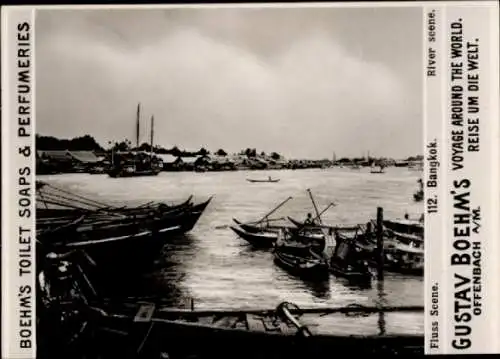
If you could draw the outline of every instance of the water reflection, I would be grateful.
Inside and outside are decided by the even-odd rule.
[[[378,280],[377,282],[378,302],[378,306],[383,307],[387,306],[387,298],[386,300],[387,294],[385,293],[384,286],[384,280]],[[380,335],[385,335],[386,331],[386,329],[385,312],[381,311],[379,311],[378,326]]]
[[[317,298],[323,300],[327,301],[326,300],[330,299],[331,293],[330,284],[330,280],[316,281],[312,281],[304,280],[303,282],[307,291],[311,293],[311,295]]]

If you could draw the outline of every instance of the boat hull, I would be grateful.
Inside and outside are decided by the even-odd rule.
[[[330,272],[337,277],[344,278],[348,280],[353,283],[357,283],[365,285],[371,284],[372,278],[372,274],[368,271],[348,270],[340,266],[335,263],[330,263]]]
[[[282,252],[284,249],[276,249],[274,253],[274,261],[276,265],[277,265],[291,274],[298,277],[309,280],[316,280],[320,281],[324,280],[329,277],[328,266],[325,262],[317,260],[313,260],[307,261],[305,265],[300,265],[300,259],[303,259],[303,257],[299,257]]]
[[[246,241],[252,245],[259,248],[272,248],[277,239],[277,233],[275,236],[271,233],[255,233],[248,232],[242,229],[235,226],[229,226],[238,236]]]
[[[351,354],[378,354],[386,356],[401,355],[410,356],[423,354],[424,334],[393,334],[379,335],[376,329],[370,331],[374,334],[364,335],[349,332],[358,329],[364,325],[353,326],[355,321],[366,321],[374,325],[386,319],[378,314],[372,314],[367,317],[353,317],[345,323],[341,316],[329,318],[327,314],[325,321],[338,321],[338,328],[330,334],[325,331],[318,333],[311,327],[312,336],[298,335],[299,330],[279,319],[273,324],[270,317],[261,321],[262,316],[242,313],[233,316],[222,313],[211,318],[208,325],[205,318],[197,318],[196,314],[188,312],[183,320],[169,319],[161,320],[124,317],[118,318],[103,318],[98,325],[102,333],[121,332],[128,333],[128,338],[134,337],[130,333],[135,333],[138,339],[125,341],[121,338],[120,348],[124,349],[124,344],[131,346],[128,350],[137,351],[138,344],[145,343],[141,350],[149,354],[165,352],[173,356],[201,355],[202,357],[235,358],[234,348],[245,348],[237,357],[254,358],[270,357],[275,358],[312,358],[342,350]],[[103,345],[115,347],[109,335],[103,341]],[[185,345],[195,338],[197,345]],[[219,321],[226,322],[227,326],[219,326]],[[241,323],[240,318],[247,318],[246,323]],[[298,321],[302,323],[300,315]]]
[[[406,234],[412,234],[417,235],[423,237],[424,235],[424,227],[422,223],[416,223],[416,221],[402,220],[386,220],[382,223],[385,227],[394,231]]]
[[[280,181],[280,179],[272,180],[257,180],[247,179],[248,182],[253,183],[276,183]]]
[[[127,171],[120,169],[110,169],[112,170],[108,171],[108,175],[113,178],[124,177],[131,177],[150,176],[157,176],[161,171],[160,169],[156,169],[139,171]]]

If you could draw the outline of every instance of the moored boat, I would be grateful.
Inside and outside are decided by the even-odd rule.
[[[231,229],[241,238],[245,240],[251,244],[256,247],[263,248],[272,248],[277,239],[277,233],[273,232],[267,232],[263,231],[257,232],[250,232],[236,226],[230,226]]]
[[[297,276],[309,279],[321,280],[328,276],[328,263],[326,258],[323,253],[325,246],[324,238],[319,247],[311,242],[305,243],[293,238],[294,236],[285,231],[281,231],[278,236],[273,253],[275,263],[292,274]]]
[[[204,311],[173,310],[150,303],[144,302],[129,304],[112,303],[94,305],[90,304],[86,309],[87,317],[92,319],[92,327],[100,329],[100,333],[122,333],[131,340],[123,341],[123,345],[131,345],[131,350],[137,352],[138,344],[143,343],[142,352],[166,352],[172,355],[202,355],[233,358],[235,353],[226,344],[231,343],[233,347],[245,348],[243,357],[260,357],[297,358],[324,353],[346,350],[351,354],[378,354],[386,356],[423,354],[423,307],[383,308],[368,308],[357,306],[338,308],[320,308],[302,309],[290,303],[281,303],[276,309],[239,311],[208,310]],[[196,345],[185,346],[193,338],[197,339]],[[139,337],[132,340],[134,332]],[[408,322],[413,322],[414,326],[408,326]]]
[[[265,222],[245,223],[233,218],[233,222],[234,222],[242,229],[248,232],[253,233],[258,233],[264,231],[277,233],[282,229],[286,226],[272,225],[268,222],[269,221]]]
[[[341,230],[346,231],[355,231],[360,229],[360,225],[336,225],[314,224],[308,224],[298,220],[292,217],[288,216],[288,219],[294,226],[310,230],[316,229],[317,231],[321,232],[321,228],[322,229]]]
[[[383,225],[387,228],[396,232],[406,234],[410,234],[417,235],[423,237],[424,235],[424,227],[423,222],[419,220],[403,219],[395,219],[391,220],[384,220]]]
[[[391,247],[383,249],[385,253],[384,264],[385,269],[389,271],[404,274],[423,276],[424,268],[424,250],[421,248],[417,248],[401,243],[397,243]]]
[[[372,274],[369,267],[367,259],[371,258],[371,253],[367,254],[356,242],[357,238],[344,237],[340,235],[335,235],[336,245],[329,262],[330,270],[335,276],[342,277],[354,282],[366,284],[370,284],[372,279]]]

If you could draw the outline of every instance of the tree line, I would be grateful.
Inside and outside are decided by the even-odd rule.
[[[99,144],[92,136],[86,135],[69,139],[61,139],[51,136],[36,135],[36,149],[41,151],[58,150],[81,151],[93,151],[97,153],[105,153],[113,151],[140,151],[151,152],[151,146],[147,143],[142,143],[139,147],[133,146],[129,140],[113,142],[109,141],[106,149]],[[159,145],[154,145],[153,152],[159,154],[170,154],[174,156],[191,156],[208,155],[212,152],[203,147],[196,151],[188,151],[179,149],[177,146],[167,149]],[[257,149],[248,148],[241,151],[239,154],[249,157],[257,157]],[[213,153],[219,156],[225,156],[229,154],[223,149],[219,149]],[[272,152],[268,155],[274,159],[278,159],[282,156],[276,152]],[[261,152],[260,155],[266,155],[266,152]]]

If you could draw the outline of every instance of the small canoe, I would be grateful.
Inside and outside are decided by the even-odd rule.
[[[287,251],[286,246],[275,247],[274,256],[274,260],[277,265],[294,275],[304,278],[310,279],[323,280],[328,277],[328,264],[325,259],[309,250],[309,255],[298,255],[290,253],[293,250]]]
[[[267,179],[263,180],[251,179],[247,179],[248,182],[255,183],[276,183],[280,181],[280,179]]]

